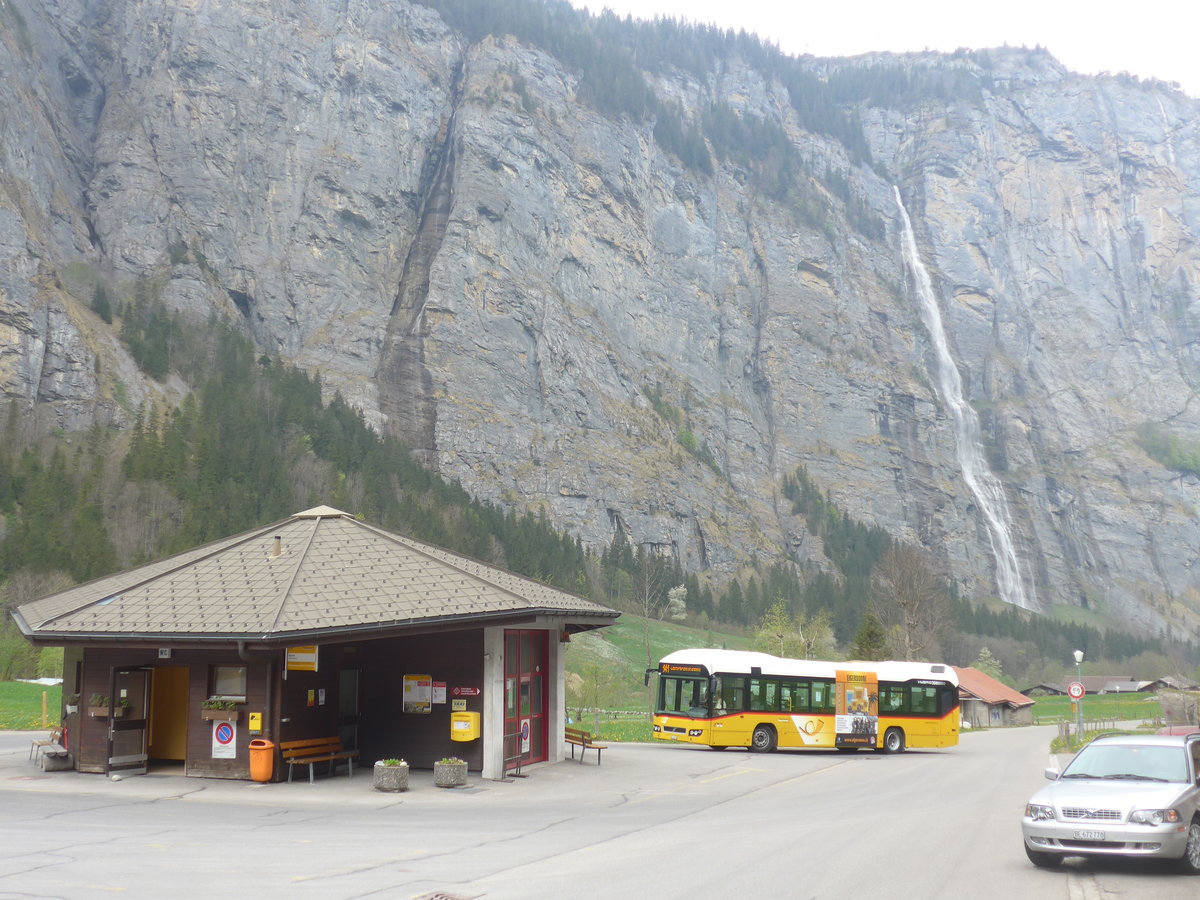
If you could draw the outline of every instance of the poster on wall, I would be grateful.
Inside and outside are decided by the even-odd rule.
[[[236,723],[231,721],[212,721],[212,759],[236,759]]]
[[[447,701],[447,687],[446,682],[438,682],[434,681],[432,687],[432,702],[435,704],[445,704]]]
[[[432,675],[417,675],[405,674],[403,678],[402,711],[406,713],[427,714],[432,712]]]

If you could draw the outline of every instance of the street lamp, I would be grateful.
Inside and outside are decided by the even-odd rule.
[[[1077,727],[1078,739],[1082,742],[1084,737],[1083,722],[1083,697],[1081,696],[1077,702],[1077,707],[1078,723]],[[1075,660],[1077,672],[1077,682],[1082,685],[1081,676],[1081,664],[1085,653],[1081,650],[1075,650],[1073,653]]]

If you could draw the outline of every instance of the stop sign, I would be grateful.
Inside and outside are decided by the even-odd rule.
[[[1084,696],[1085,692],[1084,686],[1078,682],[1071,682],[1068,687],[1068,693],[1071,698],[1075,700],[1079,700]]]

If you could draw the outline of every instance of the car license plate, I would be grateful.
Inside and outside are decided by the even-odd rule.
[[[1105,832],[1101,831],[1077,830],[1074,833],[1074,839],[1078,840],[1093,841],[1103,841],[1105,838]]]

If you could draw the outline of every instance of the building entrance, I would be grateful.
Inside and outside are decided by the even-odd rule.
[[[548,756],[546,679],[548,655],[548,632],[541,630],[505,630],[504,668],[505,672],[504,754],[506,770],[517,768],[524,764],[546,760]]]

